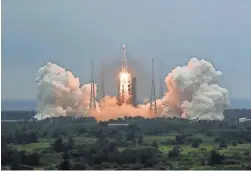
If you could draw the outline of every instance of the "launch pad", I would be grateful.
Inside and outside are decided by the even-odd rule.
[[[136,107],[137,106],[136,93],[137,95],[136,88],[136,77],[131,74],[128,70],[127,65],[126,52],[126,48],[124,44],[122,47],[122,54],[120,66],[120,70],[118,74],[117,81],[117,105],[121,106],[122,105],[127,105]],[[92,63],[92,77],[91,88],[90,101],[90,105],[89,109],[92,110],[96,110],[96,104],[95,97],[93,71],[93,61]],[[101,99],[105,96],[104,83],[104,79],[103,64],[101,60],[101,81],[100,94],[99,98]],[[156,115],[156,106],[155,91],[153,91],[151,95],[151,104],[149,110],[154,115]],[[153,85],[152,90],[156,90],[154,86],[155,84],[153,80],[152,87]]]

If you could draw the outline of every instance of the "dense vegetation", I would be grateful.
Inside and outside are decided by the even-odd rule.
[[[36,111],[3,111],[2,110],[1,115],[2,120],[27,120],[34,116],[36,113]]]
[[[108,122],[97,122],[92,118],[79,118],[63,117],[48,119],[41,121],[32,121],[2,122],[2,168],[11,169],[60,169],[64,170],[69,169],[79,170],[86,169],[170,169],[251,169],[251,122],[237,123],[233,117],[228,117],[223,121],[191,121],[184,119],[172,119],[168,118],[146,119],[140,117],[111,120]],[[109,123],[127,123],[129,126],[110,126]]]
[[[11,111],[2,111],[1,114],[1,118],[5,120],[25,120],[29,119],[36,114],[36,111],[23,111],[25,110],[17,111],[13,111],[9,110]],[[245,117],[251,119],[251,109],[226,109],[224,112],[225,119],[234,121],[235,120],[241,117]]]

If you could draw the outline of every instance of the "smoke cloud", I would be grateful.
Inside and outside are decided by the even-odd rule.
[[[208,120],[223,119],[223,111],[229,103],[227,88],[220,87],[219,80],[222,75],[221,71],[217,71],[210,62],[193,58],[189,61],[187,66],[178,66],[170,73],[169,73],[165,79],[167,91],[162,99],[157,99],[158,117],[179,117],[191,119],[204,119]],[[106,96],[97,103],[97,111],[89,111],[89,102],[91,85],[87,84],[80,87],[79,79],[75,77],[71,72],[55,64],[47,63],[45,66],[40,68],[37,73],[36,80],[38,93],[37,95],[38,105],[36,119],[43,119],[47,117],[64,116],[90,116],[94,117],[98,120],[106,120],[129,116],[133,117],[138,116],[147,118],[150,117],[149,109],[150,105],[146,99],[143,104],[141,104],[136,107],[126,105],[118,106],[116,97]],[[95,93],[98,87],[95,84]],[[144,85],[138,85],[139,88]]]
[[[223,111],[229,103],[228,90],[217,85],[222,74],[220,71],[216,71],[210,62],[203,60],[198,60],[197,58],[193,58],[189,61],[187,66],[180,67],[176,67],[171,73],[169,73],[165,80],[168,88],[168,92],[165,95],[162,102],[165,108],[161,115],[164,116],[169,116],[170,113],[179,117],[186,118],[211,119],[223,119]]]
[[[57,65],[49,62],[43,67],[39,68],[36,78],[37,87],[38,93],[37,95],[38,105],[37,109],[38,113],[35,117],[38,119],[43,119],[47,117],[64,116],[74,116],[78,115],[83,116],[88,116],[88,112],[90,95],[90,90],[91,84],[87,84],[80,87],[79,78],[74,77],[72,73]],[[96,84],[95,87],[96,90]]]

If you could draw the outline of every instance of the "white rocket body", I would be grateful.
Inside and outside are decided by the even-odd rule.
[[[127,67],[126,52],[126,48],[124,43],[122,47],[123,53],[121,60],[121,72],[126,73],[127,73]]]

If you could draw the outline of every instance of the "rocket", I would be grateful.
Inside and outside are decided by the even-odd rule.
[[[128,73],[127,68],[126,49],[126,47],[123,43],[122,48],[122,54],[123,52],[121,59],[121,70],[119,74],[118,81],[119,82],[118,87],[118,104],[120,105],[125,103],[130,104],[132,104],[132,96],[133,98],[132,91],[132,80],[131,75],[132,74]]]
[[[126,48],[124,43],[122,47],[123,54],[121,60],[121,72],[126,73],[127,71],[127,67],[126,52]]]

